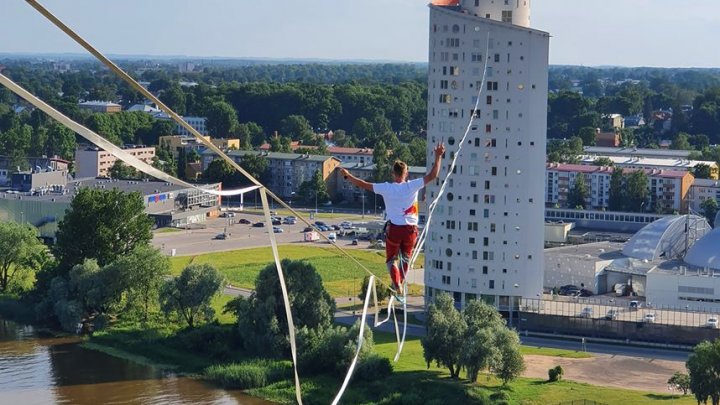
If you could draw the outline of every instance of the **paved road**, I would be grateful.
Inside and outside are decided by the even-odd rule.
[[[155,232],[152,242],[156,248],[169,255],[175,248],[175,254],[180,256],[187,255],[193,255],[211,252],[218,252],[257,247],[269,247],[268,227],[257,228],[250,225],[237,223],[241,219],[246,219],[252,223],[264,222],[264,218],[260,215],[252,214],[239,214],[232,218],[219,218],[206,221],[206,229],[180,230],[173,232]],[[280,225],[284,232],[275,234],[278,244],[305,244],[303,240],[305,224],[299,222],[295,225]],[[351,244],[352,238],[339,237],[338,244],[344,248],[368,248],[369,242],[360,240],[357,246]],[[344,218],[329,220],[323,219],[322,221],[329,224],[340,224]],[[229,235],[225,240],[212,239],[217,235],[225,232]],[[328,243],[323,240],[314,243],[320,245]],[[336,231],[322,232],[326,235]]]

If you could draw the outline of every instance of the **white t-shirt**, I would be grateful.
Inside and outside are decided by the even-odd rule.
[[[373,191],[377,194],[382,195],[386,206],[387,219],[394,225],[418,225],[418,191],[424,187],[424,178],[419,178],[407,182],[399,183],[373,183]]]

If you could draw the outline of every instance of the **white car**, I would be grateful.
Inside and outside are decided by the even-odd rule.
[[[330,243],[336,243],[337,239],[337,237],[336,233],[330,233],[328,236]]]
[[[653,313],[648,313],[644,315],[643,321],[647,323],[655,323],[656,319],[655,314]]]
[[[591,307],[584,307],[579,316],[585,318],[591,318],[593,313],[593,308]]]
[[[712,317],[707,320],[706,326],[710,328],[715,329],[719,328],[719,322],[718,317]]]

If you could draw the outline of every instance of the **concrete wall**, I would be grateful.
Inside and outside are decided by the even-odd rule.
[[[558,287],[569,284],[588,289],[595,293],[599,292],[596,280],[596,258],[583,258],[574,256],[556,255],[551,255],[545,254],[544,279],[544,287],[549,288]]]
[[[720,277],[712,277],[712,271],[703,275],[696,270],[687,270],[685,275],[679,274],[672,274],[664,272],[652,271],[647,275],[647,301],[656,306],[667,306],[681,308],[687,307],[688,309],[705,310],[720,312]]]
[[[639,322],[613,321],[602,319],[593,319],[552,315],[544,315],[520,311],[519,316],[518,331],[526,330],[534,332],[566,334],[592,337],[651,342],[673,344],[694,345],[706,340],[712,340],[720,338],[720,330],[705,328],[643,323]]]

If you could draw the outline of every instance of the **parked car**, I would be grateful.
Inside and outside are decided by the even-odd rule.
[[[254,227],[258,227],[258,228],[266,226],[264,222],[257,222],[252,225]]]
[[[717,329],[720,327],[718,317],[712,317],[708,319],[706,323],[706,326],[713,329]]]
[[[285,224],[292,225],[296,224],[297,222],[296,218],[293,216],[288,216],[283,219],[283,223]]]
[[[583,308],[579,315],[580,317],[585,318],[591,318],[593,314],[593,308],[591,307],[586,307],[584,308]]]
[[[322,226],[327,226],[325,225],[327,224],[322,221],[317,221],[313,224],[319,227]]]
[[[218,240],[223,240],[227,239],[227,234],[223,233],[219,233],[221,234],[217,234],[213,239]]]
[[[338,225],[332,225],[330,228],[333,230],[337,231],[341,230],[341,227]]]
[[[276,226],[273,227],[273,232],[276,233],[282,233],[285,231],[281,228]]]
[[[227,214],[227,218],[228,217],[232,218],[236,216],[236,213],[232,212],[228,212]]]
[[[356,246],[357,244],[358,246],[359,242],[357,238],[354,238],[351,243],[351,244]]]
[[[644,322],[649,323],[655,323],[656,319],[656,317],[654,313],[646,313],[643,319]]]
[[[272,221],[272,225],[281,225],[282,223],[282,221],[278,219],[273,219]]]
[[[610,320],[615,320],[618,318],[619,314],[619,310],[615,309],[611,309],[607,311],[605,318],[605,319]]]
[[[352,223],[348,221],[344,221],[339,225],[344,229],[348,229],[352,228]]]
[[[238,220],[238,223],[243,224],[251,224],[251,221],[247,220],[249,219],[242,218]]]
[[[315,230],[313,227],[305,227],[302,232],[304,233],[305,232],[311,232]]]
[[[337,241],[337,235],[333,232],[328,235],[328,238],[331,243],[336,243]]]
[[[633,301],[630,301],[629,306],[630,310],[637,310],[640,306],[639,301],[635,300],[631,300]]]
[[[574,285],[564,285],[559,288],[558,293],[560,295],[573,295],[580,291],[580,290],[581,289]]]
[[[331,229],[327,226],[325,225],[322,225],[318,226],[318,227],[320,231],[328,231]]]
[[[592,291],[585,289],[580,289],[577,294],[578,296],[583,297],[588,297],[593,296],[593,295]]]

